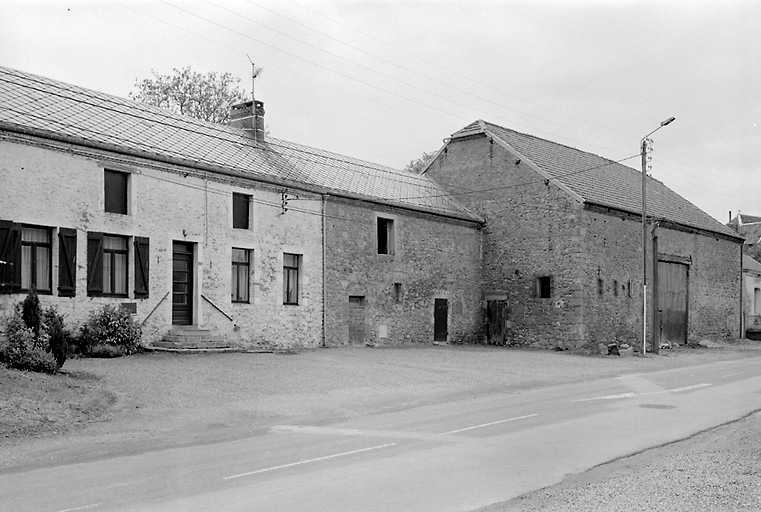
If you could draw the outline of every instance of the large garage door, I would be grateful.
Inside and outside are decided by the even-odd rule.
[[[687,307],[688,293],[688,266],[684,264],[664,261],[658,261],[658,307],[661,313],[661,342],[667,342],[686,343],[687,339],[688,311]]]

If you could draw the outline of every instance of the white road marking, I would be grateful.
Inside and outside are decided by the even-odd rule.
[[[371,447],[320,457],[272,467],[224,477],[223,480],[228,480],[267,472],[310,463],[365,452],[379,449],[396,445],[398,443],[390,443],[386,444]]]
[[[607,395],[589,398],[572,400],[572,402],[581,402],[597,400],[607,400],[627,398],[634,398],[638,396],[645,396],[663,394],[683,391],[710,386],[713,384],[707,383],[699,384],[666,390],[652,392],[640,393],[639,394],[631,392],[613,395]]]
[[[538,413],[529,415],[507,419],[473,426],[454,430],[442,433],[442,435],[452,434],[475,429],[481,428],[493,425],[519,420],[528,418],[538,416]]]
[[[101,505],[101,503],[98,503],[79,507],[64,509],[56,512],[72,512],[82,510],[91,509],[97,507]]]
[[[728,374],[723,375],[720,377],[724,378],[736,375],[738,375],[746,373],[747,372],[742,371],[740,372],[736,372]]]

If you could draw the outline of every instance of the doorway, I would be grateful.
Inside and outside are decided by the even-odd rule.
[[[447,341],[448,335],[448,300],[444,299],[436,298],[434,306],[434,341]]]
[[[365,296],[349,296],[348,301],[348,328],[349,344],[361,344],[365,342]]]
[[[689,266],[684,264],[664,261],[658,261],[658,306],[660,317],[660,342],[669,342],[683,344],[687,343],[688,311],[688,280]]]
[[[192,325],[193,321],[193,245],[195,244],[182,242],[173,242],[172,304],[172,325]]]
[[[506,341],[508,312],[507,300],[487,300],[487,324],[488,328],[487,339],[487,343],[491,345],[504,345]]]

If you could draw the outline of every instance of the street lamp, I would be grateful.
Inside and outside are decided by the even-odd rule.
[[[673,116],[661,122],[659,126],[643,137],[640,144],[641,152],[642,178],[642,245],[643,267],[643,285],[642,308],[643,330],[642,343],[642,356],[646,355],[647,319],[647,209],[646,192],[647,162],[648,144],[652,141],[648,138],[659,129],[673,122],[676,119]]]

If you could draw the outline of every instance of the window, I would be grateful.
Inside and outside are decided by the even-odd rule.
[[[89,296],[105,295],[122,296],[128,296],[128,237],[94,232],[88,232],[88,246],[87,250],[88,260],[88,283],[87,290]],[[136,237],[136,250],[140,253],[136,259],[136,273],[141,273],[140,284],[136,283],[136,296],[147,296],[148,282],[148,269],[147,265],[148,255],[148,239]]]
[[[394,247],[394,221],[390,219],[378,217],[377,222],[377,242],[378,254],[390,255],[394,253],[393,249]]]
[[[251,196],[235,193],[233,193],[233,228],[240,229],[249,229],[249,205],[251,201]]]
[[[299,293],[299,271],[301,255],[284,253],[283,258],[283,304],[298,305]]]
[[[397,303],[401,303],[403,298],[402,285],[402,283],[394,283],[394,287],[395,299]]]
[[[51,292],[51,235],[49,229],[29,226],[22,226],[21,255],[21,288],[25,291],[34,287],[41,292]]]
[[[128,214],[128,184],[129,174],[105,169],[104,174],[105,194],[104,192],[105,204],[105,211],[108,212],[126,215]]]
[[[250,255],[252,251],[246,249],[232,248],[232,292],[231,296],[232,302],[240,302],[249,303],[250,267]]]
[[[551,298],[552,294],[552,276],[542,276],[537,278],[537,294],[539,298]]]

